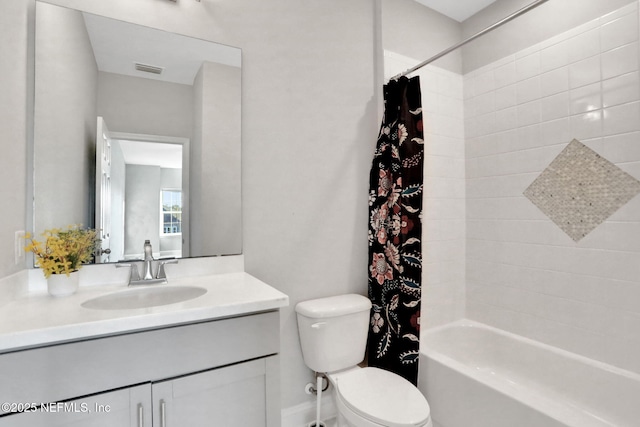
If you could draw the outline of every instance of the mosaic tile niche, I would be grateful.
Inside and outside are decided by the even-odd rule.
[[[575,242],[579,241],[640,192],[640,181],[630,175],[574,138],[565,148],[533,182],[523,193],[533,203]]]

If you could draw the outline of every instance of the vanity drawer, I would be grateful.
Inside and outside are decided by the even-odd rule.
[[[3,402],[32,403],[59,401],[141,383],[174,377],[278,353],[279,349],[279,311],[258,314],[94,339],[8,353],[0,355],[0,398]]]

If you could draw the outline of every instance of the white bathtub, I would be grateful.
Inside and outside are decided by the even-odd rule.
[[[419,388],[426,396],[431,407],[431,415],[436,427],[599,427],[603,426],[640,427],[640,375],[627,371],[469,320],[462,320],[457,322],[427,331],[421,341]]]

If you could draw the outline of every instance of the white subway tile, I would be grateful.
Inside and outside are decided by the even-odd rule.
[[[475,83],[475,77],[469,73],[464,76],[463,87],[463,98],[465,101],[472,98],[476,96]]]
[[[441,199],[433,198],[428,201],[430,208],[425,210],[424,213],[425,219],[459,219],[461,212],[465,212],[465,203],[464,199],[456,199],[452,198],[448,199]]]
[[[608,50],[628,44],[638,40],[638,15],[635,13],[631,13],[623,16],[617,19],[602,25],[600,35],[601,39],[601,49],[603,52]]]
[[[602,89],[603,105],[605,108],[621,104],[640,100],[640,75],[638,71],[633,72],[602,81]]]
[[[453,179],[464,179],[464,159],[457,159],[452,157],[436,156],[430,156],[425,159],[425,176]]]
[[[541,96],[546,96],[569,90],[569,70],[568,66],[564,66],[541,74]]]
[[[575,88],[597,82],[601,80],[600,63],[600,55],[592,57],[574,63],[569,66],[569,84],[570,88]]]
[[[494,71],[490,70],[476,76],[475,81],[475,90],[476,96],[489,92],[493,91],[495,89],[495,85],[493,72]]]
[[[606,137],[605,136],[603,143],[604,143],[603,156],[614,164],[626,162],[631,162],[640,161],[640,132],[632,132]]]
[[[640,102],[634,102],[604,109],[604,135],[606,136],[630,132],[636,131],[640,130]]]
[[[562,92],[541,99],[541,122],[562,118],[566,118],[569,114],[569,92]]]
[[[516,127],[518,115],[516,106],[500,110],[495,113],[496,122],[495,125],[495,132],[502,132]]]
[[[443,135],[437,135],[432,140],[431,154],[439,156],[447,156],[460,159],[464,159],[465,147],[465,142],[464,138],[455,138]]]
[[[516,78],[518,81],[527,79],[540,74],[540,54],[541,53],[537,52],[530,55],[515,60],[516,70]]]
[[[572,115],[584,113],[602,108],[601,84],[598,82],[593,84],[570,90],[570,112]]]
[[[483,115],[495,111],[495,92],[491,91],[492,92],[487,92],[480,95],[475,98],[475,113],[478,115]]]
[[[465,120],[475,116],[476,114],[475,101],[476,97],[465,100],[463,104],[464,106],[464,116]]]
[[[511,61],[499,66],[494,69],[494,79],[495,87],[498,88],[513,84],[517,81],[516,72],[516,66],[514,61]]]
[[[594,28],[594,29],[584,32],[568,40],[568,58],[570,63],[576,62],[590,57],[600,53],[600,45],[599,28]]]
[[[506,108],[516,106],[516,87],[514,84],[506,86],[496,89],[495,94],[495,107],[496,111]]]
[[[571,137],[580,140],[602,136],[603,129],[602,110],[596,110],[587,113],[571,116],[570,121],[570,127]]]
[[[518,126],[525,126],[534,124],[540,122],[540,101],[536,100],[525,104],[521,104],[517,106],[518,118]]]
[[[517,148],[513,145],[517,137],[517,129],[513,124],[510,129],[492,135],[493,143],[492,150],[493,148],[493,153],[503,153],[512,151]],[[515,120],[515,116],[513,119]]]
[[[629,281],[637,280],[640,275],[640,263],[637,262],[638,253],[630,252],[610,251],[598,249],[587,249],[583,251],[575,251],[571,254],[569,263],[571,271],[595,276],[615,279]]]
[[[479,174],[478,167],[477,158],[467,158],[465,164],[465,177],[468,179],[476,178],[480,176]]]
[[[609,278],[595,278],[591,276],[580,276],[580,283],[584,289],[586,285],[593,289],[589,294],[593,294],[592,301],[597,302],[616,310],[627,310],[638,314],[639,310],[637,303],[640,299],[640,286],[635,282],[622,281]],[[578,297],[580,294],[576,292]]]
[[[541,124],[538,123],[528,126],[519,127],[517,130],[517,138],[514,138],[513,145],[514,143],[514,149],[521,149],[535,147],[544,144],[544,140],[541,140],[540,133],[540,125]]]
[[[465,194],[465,186],[464,179],[454,178],[445,178],[438,176],[428,176],[429,186],[430,184],[428,198],[464,198]],[[437,171],[433,172],[441,175],[443,172],[441,171]]]
[[[541,144],[548,145],[565,144],[570,142],[574,137],[571,131],[571,123],[569,118],[566,117],[562,118],[541,123],[539,127],[540,128],[539,135]]]
[[[624,251],[640,253],[640,239],[636,238],[629,238],[629,236],[640,236],[640,222],[622,222],[608,221],[602,225],[605,235],[605,241],[601,248],[614,251]]]
[[[453,73],[449,73],[442,70],[438,70],[436,76],[437,86],[438,84],[437,91],[440,94],[445,94],[448,96],[452,96],[456,93],[457,79],[455,79]]]
[[[624,74],[636,71],[638,71],[638,41],[609,51],[602,54],[602,78],[607,79]]]
[[[541,72],[546,72],[561,67],[569,65],[569,45],[567,41],[563,41],[545,48],[540,51],[540,68]]]
[[[540,86],[540,76],[535,76],[521,81],[516,84],[516,97],[518,104],[521,104],[535,100],[540,98],[541,91]]]
[[[463,120],[464,116],[463,106],[459,99],[458,99],[440,94],[437,99],[438,99],[438,105],[442,114],[458,119]]]
[[[477,131],[478,136],[482,136],[494,133],[495,131],[495,113],[491,113],[480,116],[478,116]]]

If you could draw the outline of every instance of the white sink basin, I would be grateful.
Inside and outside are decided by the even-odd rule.
[[[199,297],[207,292],[206,288],[191,286],[178,286],[156,285],[158,286],[134,289],[116,292],[98,297],[88,300],[81,304],[84,308],[103,310],[134,309],[145,308],[166,305],[190,300]]]

